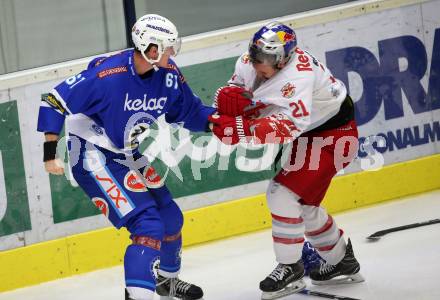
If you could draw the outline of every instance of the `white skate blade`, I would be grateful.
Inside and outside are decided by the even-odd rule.
[[[333,285],[346,284],[357,283],[365,281],[364,277],[359,273],[355,273],[357,274],[349,275],[344,275],[333,278],[329,280],[323,281],[319,281],[311,280],[312,284],[317,285]]]
[[[292,294],[297,293],[302,290],[306,287],[306,285],[303,279],[300,279],[300,280],[292,282],[283,289],[278,291],[272,292],[264,292],[263,291],[261,300],[271,300],[276,299],[287,296]]]

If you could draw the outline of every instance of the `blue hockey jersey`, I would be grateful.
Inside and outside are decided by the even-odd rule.
[[[150,124],[161,115],[165,115],[165,120],[169,123],[181,123],[186,128],[192,131],[207,131],[208,123],[207,117],[214,112],[213,108],[203,105],[201,101],[192,91],[184,79],[175,63],[171,59],[167,68],[157,68],[150,77],[143,79],[136,73],[134,65],[133,50],[127,50],[112,56],[92,61],[88,69],[67,79],[53,89],[50,93],[43,95],[38,118],[38,131],[58,134],[62,129],[66,116],[71,120],[69,124],[69,131],[93,143],[95,138],[100,139],[108,139],[109,146],[101,145],[111,150],[120,149],[126,149],[132,143],[134,138],[145,130],[145,124]],[[140,124],[144,125],[136,128]]]

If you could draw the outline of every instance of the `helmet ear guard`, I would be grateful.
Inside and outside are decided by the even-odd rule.
[[[136,50],[140,51],[145,60],[151,63],[155,63],[159,61],[166,50],[166,49],[171,48],[173,56],[176,56],[180,50],[181,40],[178,36],[178,32],[174,24],[167,19],[159,15],[153,14],[148,14],[138,19],[132,29],[132,39]],[[159,56],[155,59],[148,58],[145,53],[148,48],[152,43],[157,46]]]

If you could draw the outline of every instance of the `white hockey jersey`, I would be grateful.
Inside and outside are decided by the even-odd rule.
[[[339,80],[333,77],[330,71],[321,63],[317,59],[307,52],[297,48],[290,62],[274,76],[258,85],[256,82],[256,72],[249,60],[248,53],[244,53],[237,61],[234,73],[228,83],[234,85],[244,86],[247,89],[253,92],[253,100],[260,101],[268,106],[260,111],[258,118],[281,114],[287,115],[299,130],[293,134],[294,138],[323,124],[339,112],[342,103],[347,95],[347,91],[345,85]]]

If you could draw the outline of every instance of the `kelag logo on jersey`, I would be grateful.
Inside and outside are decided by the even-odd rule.
[[[147,94],[143,94],[143,99],[131,99],[129,98],[129,94],[127,93],[126,95],[124,107],[124,111],[157,111],[160,113],[163,108],[164,108],[167,101],[167,97],[153,98],[147,99]]]
[[[340,79],[349,87],[348,72],[355,72],[361,77],[363,85],[363,92],[355,107],[356,118],[358,125],[366,124],[375,118],[382,105],[386,120],[398,119],[404,117],[403,91],[407,99],[410,108],[415,115],[440,109],[440,28],[435,30],[431,63],[429,67],[427,52],[423,43],[418,37],[408,35],[378,41],[379,58],[366,48],[358,47],[351,47],[328,52],[326,54],[327,65],[335,76]],[[373,144],[374,148],[381,153],[429,143],[440,139],[440,125],[438,121],[410,126],[393,131],[381,132],[375,134],[386,141],[386,145]],[[421,80],[425,75],[429,76],[427,91],[422,85]],[[360,150],[359,156],[364,157],[368,154]],[[399,62],[403,60],[407,63],[403,68]]]

